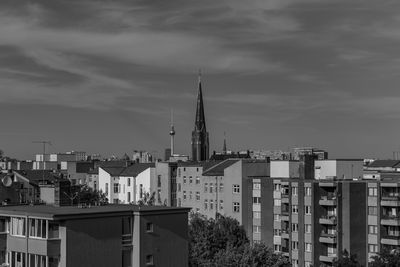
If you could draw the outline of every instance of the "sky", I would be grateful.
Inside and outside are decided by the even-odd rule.
[[[399,151],[400,109],[400,0],[255,0],[251,1],[235,0],[169,0],[139,1],[52,0],[28,1],[0,0],[0,147],[6,155],[23,159],[32,159],[34,154],[41,152],[42,146],[32,141],[47,140],[52,142],[48,152],[77,150],[100,154],[104,156],[130,154],[135,150],[147,150],[161,157],[168,146],[171,108],[174,114],[176,153],[190,154],[191,133],[194,123],[199,69],[201,69],[206,121],[210,137],[211,150],[221,151],[225,132],[229,150],[261,149],[287,150],[293,147],[312,146],[327,150],[332,158],[391,158],[394,151]]]

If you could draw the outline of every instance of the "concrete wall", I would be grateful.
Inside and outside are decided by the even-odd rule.
[[[154,266],[163,266],[184,267],[188,266],[188,240],[187,242],[188,230],[187,213],[179,213],[175,214],[168,214],[168,216],[160,215],[140,215],[140,239],[134,238],[134,247],[140,247],[140,251],[134,250],[133,259],[140,259],[140,265],[132,265],[135,267],[146,266],[146,255],[153,255],[154,259]],[[146,233],[146,223],[153,223],[153,233]],[[138,220],[136,215],[135,218],[135,228],[137,225]],[[138,229],[136,227],[134,233],[136,234]],[[109,266],[119,266],[115,264]],[[136,242],[140,240],[140,243]]]
[[[65,267],[81,267],[94,266],[99,267],[122,266],[122,256],[121,251],[122,247],[121,243],[122,229],[122,217],[102,217],[104,218],[88,219],[69,220],[65,222],[66,232],[66,263]]]
[[[277,178],[283,178],[298,177],[299,163],[300,162],[294,161],[271,161],[270,164],[270,177]]]

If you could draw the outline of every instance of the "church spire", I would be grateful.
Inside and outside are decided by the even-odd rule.
[[[223,150],[223,154],[226,154],[227,152],[226,138],[226,134],[224,131],[224,137]]]
[[[204,112],[204,108],[202,92],[201,77],[201,70],[199,70],[198,81],[198,87],[197,106],[196,111],[195,128],[200,131],[204,128],[204,130],[206,130],[205,117]]]
[[[195,126],[192,132],[192,161],[201,161],[208,160],[209,156],[209,135],[206,129],[206,124],[205,119],[203,99],[202,90],[201,77],[201,73],[199,70],[198,81],[198,91],[196,111]]]

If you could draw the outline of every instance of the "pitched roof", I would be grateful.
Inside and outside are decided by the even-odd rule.
[[[142,172],[149,168],[155,167],[155,164],[153,163],[137,163],[127,167],[121,172],[120,176],[136,176]]]
[[[22,176],[27,179],[31,182],[34,183],[38,183],[44,180],[45,181],[53,182],[63,179],[51,170],[44,170],[46,171],[40,170],[18,170],[14,172]]]
[[[208,169],[203,168],[203,176],[223,176],[224,174],[224,170],[228,167],[234,164],[240,160],[236,159],[228,159],[226,160],[221,162],[208,168]]]
[[[368,165],[367,167],[370,168],[382,168],[387,167],[392,168],[397,165],[400,164],[400,161],[398,160],[375,160],[375,161]]]
[[[101,168],[112,176],[136,176],[145,170],[152,167],[156,167],[154,163],[137,163],[126,167],[101,167]]]

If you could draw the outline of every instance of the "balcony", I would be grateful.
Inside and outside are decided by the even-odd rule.
[[[326,262],[333,263],[334,259],[335,260],[337,256],[336,254],[330,254],[326,255],[320,255],[319,260],[322,262]]]
[[[386,235],[381,238],[381,244],[386,245],[396,246],[400,246],[400,236],[394,236]]]
[[[281,233],[281,237],[285,239],[289,239],[289,230],[287,229],[282,229]]]
[[[381,206],[399,207],[400,207],[400,196],[394,195],[395,196],[389,195],[385,195],[383,194],[381,198]]]
[[[121,242],[122,244],[122,248],[124,249],[128,249],[132,248],[132,234],[125,234],[123,235],[122,236]]]
[[[329,188],[336,187],[337,185],[337,183],[333,181],[336,180],[337,177],[335,176],[328,176],[326,177],[330,179],[326,181],[322,182],[319,182],[319,186],[322,187],[331,187]]]
[[[319,223],[323,225],[336,225],[337,223],[337,217],[334,215],[330,215],[326,216],[321,216],[321,218],[319,218]]]
[[[383,215],[381,220],[381,224],[383,225],[394,226],[400,226],[400,216],[398,215]]]
[[[324,206],[336,206],[337,204],[337,200],[335,192],[327,195],[321,196],[321,199],[319,201],[319,205]]]
[[[331,234],[323,232],[322,232],[319,238],[319,241],[320,243],[333,244],[337,243],[337,239],[336,234]]]

